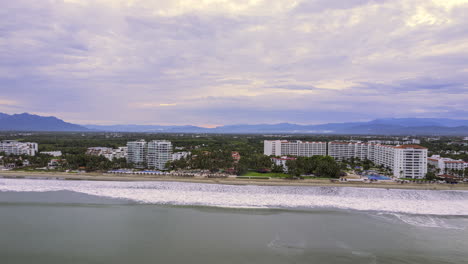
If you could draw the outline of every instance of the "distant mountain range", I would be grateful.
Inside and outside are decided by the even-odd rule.
[[[84,126],[94,130],[121,132],[157,132],[176,133],[180,132],[185,133],[237,133],[241,134],[270,133],[313,134],[350,134],[389,135],[468,135],[468,120],[421,118],[396,118],[392,119],[378,119],[367,122],[334,123],[315,125],[302,125],[286,123],[274,124],[261,124],[249,125],[245,124],[220,126],[215,128],[205,128],[193,126],[178,126],[124,125],[106,126],[90,125]]]
[[[121,132],[170,132],[170,133],[174,132],[193,133],[206,133],[209,129],[201,127],[187,125],[185,126],[173,126],[151,125],[135,125],[84,125],[86,128],[98,131]]]
[[[0,113],[0,131],[91,131],[87,128],[79,125],[65,122],[62,120],[55,117],[47,117],[29,114],[27,113],[8,115],[9,114]]]
[[[0,113],[0,131],[72,131],[95,132],[99,131],[116,132],[134,132],[187,133],[221,133],[253,134],[257,133],[268,134],[277,134],[281,133],[288,134],[355,134],[378,135],[464,135],[468,136],[468,120],[463,120],[436,118],[403,118],[381,119],[365,122],[334,123],[315,125],[302,125],[286,123],[274,124],[263,124],[249,125],[245,124],[220,126],[215,128],[207,128],[192,126],[131,125],[78,125],[65,122],[55,117],[45,117],[26,113],[10,115]]]

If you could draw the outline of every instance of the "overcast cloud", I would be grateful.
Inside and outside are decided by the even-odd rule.
[[[28,0],[0,0],[0,112],[11,113],[29,112],[44,115],[52,115],[80,124],[176,124],[215,125],[245,123],[268,123],[289,122],[307,124],[369,120],[384,117],[444,117],[468,119],[468,0],[219,0]]]

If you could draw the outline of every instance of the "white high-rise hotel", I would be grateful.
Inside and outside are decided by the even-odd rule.
[[[362,159],[360,160],[369,159],[378,165],[382,165],[392,170],[395,177],[402,178],[424,178],[427,172],[427,148],[416,145],[407,145],[393,146],[377,144],[340,142],[329,142],[327,148],[327,142],[307,142],[295,141],[273,140],[275,141],[266,140],[264,143],[264,154],[278,156],[286,155],[301,156],[328,155],[338,160],[348,159],[352,157]],[[301,147],[305,143],[311,144],[311,147]]]
[[[172,160],[172,146],[171,142],[164,140],[156,140],[148,143],[147,160],[148,168],[165,169],[166,165],[167,162]]]
[[[38,152],[38,145],[37,143],[29,142],[20,142],[13,140],[7,140],[0,142],[0,152],[4,152],[8,155],[24,155],[35,156],[36,152]]]
[[[289,155],[298,156],[303,156],[310,157],[316,155],[327,155],[327,142],[309,142],[297,141],[275,140],[264,140],[264,154],[270,156],[270,155],[279,156]]]
[[[360,160],[368,159],[378,165],[382,165],[392,170],[394,176],[400,178],[424,178],[427,172],[427,149],[418,145],[399,145],[397,146],[365,143],[332,142],[328,142],[328,155],[333,157],[338,160],[348,159],[352,157],[362,159]]]
[[[154,140],[147,143],[145,140],[138,140],[140,141],[127,142],[128,151],[127,162],[132,163],[138,166],[142,167],[146,163],[147,167],[157,169],[164,169],[167,162],[172,160],[172,146],[171,142],[163,140]]]
[[[147,144],[145,140],[139,140],[137,141],[127,142],[128,153],[127,156],[127,162],[130,163],[134,164],[138,166],[142,166],[146,161],[147,148]]]

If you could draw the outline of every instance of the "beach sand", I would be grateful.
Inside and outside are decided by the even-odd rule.
[[[289,180],[285,179],[249,179],[227,178],[213,178],[191,177],[162,176],[154,175],[123,175],[100,173],[81,173],[77,174],[58,172],[32,172],[10,171],[0,171],[0,178],[15,178],[19,179],[23,178],[34,179],[34,178],[41,179],[76,180],[107,181],[160,181],[183,182],[214,184],[243,185],[283,186],[313,186],[352,187],[375,188],[400,189],[435,190],[468,190],[468,184],[428,184],[408,183],[402,184],[390,182],[367,183],[353,182],[331,182],[330,180],[322,179]]]

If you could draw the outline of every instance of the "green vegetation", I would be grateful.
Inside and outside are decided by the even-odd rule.
[[[263,173],[252,171],[250,171],[246,173],[241,176],[259,177],[266,177],[279,178],[283,178],[290,177],[290,175],[285,173]]]
[[[340,165],[335,161],[335,159],[329,156],[315,156],[311,157],[299,157],[295,160],[289,160],[285,163],[288,168],[288,174],[291,176],[300,176],[305,174],[308,175],[312,174],[319,177],[334,178],[338,178],[342,174]]]
[[[88,147],[107,147],[116,148],[120,146],[125,146],[127,142],[140,139],[151,140],[165,139],[171,141],[176,151],[190,151],[191,155],[186,159],[172,162],[168,165],[170,169],[181,170],[208,170],[212,172],[223,172],[249,176],[284,178],[305,175],[312,175],[323,178],[337,178],[345,172],[357,172],[374,169],[383,174],[390,174],[389,169],[382,166],[376,166],[368,160],[351,159],[347,161],[337,162],[328,157],[299,158],[295,161],[288,161],[289,172],[284,174],[284,167],[274,165],[269,157],[263,155],[263,141],[267,139],[276,139],[281,138],[308,141],[359,140],[394,140],[396,138],[381,136],[311,135],[286,135],[282,136],[209,134],[169,134],[147,133],[117,133],[95,132],[89,133],[63,132],[57,133],[47,132],[20,133],[16,132],[0,132],[0,140],[12,139],[21,141],[38,142],[40,151],[62,151],[63,156],[58,159],[65,159],[55,168],[60,171],[69,170],[106,171],[110,169],[131,168],[132,164],[127,164],[124,159],[110,161],[103,157],[85,155]],[[436,154],[446,157],[468,161],[468,146],[463,146],[462,138],[452,137],[443,137],[435,142],[422,139],[422,145],[429,148],[429,155]],[[50,160],[56,158],[46,155],[39,154],[34,157],[24,156],[8,156],[3,158],[3,164],[14,164],[18,167],[22,167],[27,159],[31,165],[27,169],[37,169],[46,167]],[[468,176],[468,169],[464,171],[447,171],[451,174]],[[232,151],[239,152],[241,158],[238,162],[234,161],[231,155]],[[444,173],[432,168],[428,169],[435,174]],[[433,178],[433,174],[428,174],[428,179]]]
[[[453,137],[443,137],[436,141],[428,141],[426,140],[421,142],[421,145],[429,149],[429,156],[436,155],[441,155],[439,156],[455,159],[460,159],[468,162],[468,145],[465,145],[468,141],[462,141],[461,138]]]
[[[262,179],[266,180],[270,179],[270,177],[264,176],[238,176],[235,178],[240,179],[256,179],[254,180]]]
[[[425,179],[430,181],[435,180],[439,179],[438,178],[434,172],[428,172],[426,175]]]

